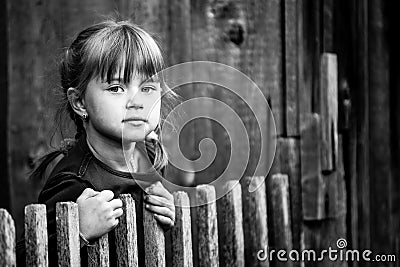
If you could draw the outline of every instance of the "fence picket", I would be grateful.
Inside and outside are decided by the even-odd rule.
[[[0,209],[0,266],[4,266],[11,267],[16,266],[15,243],[15,225],[13,220],[11,216],[6,209]]]
[[[308,220],[316,220],[325,218],[324,195],[325,190],[324,187],[324,182],[322,178],[321,163],[321,152],[320,135],[321,137],[320,119],[319,115],[314,113],[315,114],[308,114],[301,117],[301,137],[300,141],[301,155],[301,176],[302,198],[303,219]]]
[[[47,229],[46,206],[43,204],[32,204],[25,207],[25,236],[26,258],[26,265],[34,267],[35,266],[48,266],[48,240]]]
[[[154,213],[150,211],[143,207],[143,220],[145,243],[145,265],[155,267],[162,267],[166,266],[165,251],[165,239],[164,232],[160,225],[156,220],[154,216]]]
[[[338,76],[337,55],[330,53],[323,53],[321,57],[320,70],[320,103],[321,129],[322,127],[321,136],[321,165],[322,171],[334,171],[337,167],[338,145]]]
[[[105,267],[110,266],[109,249],[108,234],[105,234],[97,240],[93,246],[89,246],[87,249],[88,257],[88,266],[91,267]]]
[[[220,248],[221,253],[220,256],[220,261],[222,266],[244,266],[244,240],[243,229],[242,206],[242,193],[239,181],[235,180],[226,182],[224,191],[228,193],[217,202],[218,206],[218,212],[220,215],[221,221],[220,225],[224,227],[219,228]]]
[[[198,250],[199,258],[199,266],[219,266],[218,241],[217,213],[217,210],[215,201],[216,197],[215,192],[215,187],[208,185],[198,185],[196,188],[196,199],[197,203],[208,203],[197,207],[197,218],[198,236],[199,252]]]
[[[272,242],[274,249],[279,250],[284,249],[288,254],[292,247],[292,239],[291,222],[290,209],[289,186],[288,176],[283,174],[273,174],[268,184],[268,197],[269,203],[268,207],[271,208],[269,213],[272,218],[273,238]],[[276,260],[275,262],[275,266],[293,266],[294,262],[290,260],[285,262]]]
[[[115,230],[115,242],[117,261],[117,266],[138,267],[138,255],[137,236],[136,217],[135,202],[130,194],[121,194],[119,198],[123,201],[123,215],[119,219],[119,223]]]
[[[248,176],[243,178],[241,181],[242,189],[242,199],[243,219],[245,250],[245,266],[262,266],[269,267],[269,260],[261,260],[257,258],[259,250],[263,250],[262,256],[265,256],[265,253],[268,253],[268,241],[267,218],[266,190],[264,181],[265,177],[260,176],[256,177],[252,177]],[[255,184],[261,185],[255,192],[249,192],[248,187],[253,179],[256,179]]]
[[[176,210],[176,216],[175,225],[172,229],[172,248],[173,252],[172,254],[173,266],[176,267],[182,266],[183,267],[188,267],[193,266],[192,240],[191,231],[190,205],[190,201],[186,192],[179,191],[173,193],[175,202]]]
[[[58,267],[79,267],[81,262],[80,261],[80,247],[79,228],[78,205],[72,202],[61,202],[56,204],[56,213],[57,235]]]

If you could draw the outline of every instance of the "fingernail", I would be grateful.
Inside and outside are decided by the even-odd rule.
[[[149,208],[149,205],[147,204],[144,205],[146,206],[144,207]]]

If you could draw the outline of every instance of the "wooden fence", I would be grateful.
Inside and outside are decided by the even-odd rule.
[[[292,238],[288,175],[274,174],[266,185],[265,183],[254,192],[250,193],[247,189],[251,179],[264,179],[264,177],[244,177],[239,184],[238,180],[226,182],[225,186],[233,189],[219,200],[215,201],[215,190],[213,186],[207,185],[200,185],[196,187],[195,200],[208,203],[204,205],[196,207],[197,219],[193,226],[191,223],[190,200],[186,192],[175,192],[174,197],[176,205],[176,223],[172,230],[172,266],[193,266],[192,239],[192,227],[196,227],[198,235],[198,266],[269,266],[269,260],[259,260],[257,256],[258,250],[265,250],[268,246],[268,231],[272,228],[275,233],[272,241],[279,248],[288,250],[292,249]],[[115,231],[115,246],[109,246],[109,240],[107,235],[100,238],[93,247],[88,247],[88,258],[89,266],[110,266],[109,247],[115,247],[117,266],[138,266],[138,255],[135,208],[134,200],[128,193],[120,196],[123,203],[124,213]],[[58,266],[80,266],[80,249],[78,207],[76,203],[70,202],[57,203],[56,209]],[[42,204],[32,204],[25,207],[25,216],[26,260],[27,266],[48,266],[48,248],[46,214],[46,207]],[[166,266],[164,232],[154,218],[151,212],[143,209],[143,219],[145,243],[145,266]],[[0,209],[0,266],[16,266],[15,245],[15,232],[14,221],[6,210]],[[267,225],[267,193],[271,196],[270,203],[273,208],[274,216],[271,221],[272,225]],[[221,220],[222,227],[217,227],[217,219]],[[293,266],[291,262],[286,262],[284,266]]]

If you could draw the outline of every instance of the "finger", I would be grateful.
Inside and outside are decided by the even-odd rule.
[[[158,214],[154,214],[156,220],[164,226],[171,227],[175,226],[174,225],[174,221],[171,218],[163,216]]]
[[[113,217],[116,218],[117,218],[123,215],[123,209],[121,208],[117,208],[119,209],[115,209],[113,212]]]
[[[171,218],[171,220],[174,220],[175,218],[175,212],[171,211],[170,209],[166,207],[156,206],[148,204],[145,204],[145,207],[150,211],[157,214],[165,216]]]
[[[163,197],[162,197],[155,195],[145,195],[144,198],[145,202],[150,204],[160,206],[164,206],[169,208],[172,209],[170,210],[175,209],[174,203],[171,203],[171,201]]]
[[[113,209],[122,208],[123,206],[122,200],[117,198],[118,199],[114,199],[109,202],[111,208]]]
[[[159,181],[145,189],[145,190],[148,194],[161,196],[169,200],[173,200],[173,196]]]
[[[78,198],[77,201],[82,200],[84,200],[91,197],[95,196],[99,194],[99,192],[94,190],[91,188],[86,188],[81,194]]]
[[[112,228],[118,227],[117,226],[119,223],[119,219],[115,218],[117,219],[114,219],[112,222],[112,226],[111,224]]]
[[[104,190],[102,191],[96,196],[106,201],[109,201],[113,199],[114,197],[114,193],[110,190]]]

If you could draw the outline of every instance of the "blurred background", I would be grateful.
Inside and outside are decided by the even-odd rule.
[[[399,217],[400,213],[400,167],[398,163],[400,148],[400,104],[400,60],[398,32],[400,4],[394,0],[171,0],[110,0],[106,1],[92,0],[5,0],[0,2],[0,126],[0,207],[8,209],[15,219],[18,233],[23,229],[23,209],[26,204],[35,202],[42,185],[28,181],[28,174],[35,165],[35,159],[58,146],[61,140],[59,133],[51,140],[59,85],[57,66],[61,54],[81,29],[110,16],[121,19],[130,19],[155,35],[163,49],[168,66],[193,60],[208,60],[224,63],[238,69],[255,81],[268,101],[274,116],[277,134],[277,151],[270,174],[283,173],[289,175],[293,248],[326,248],[333,245],[339,237],[346,238],[350,249],[369,249],[376,253],[398,254],[400,247]],[[222,126],[210,120],[200,118],[187,126],[179,138],[186,157],[193,159],[199,158],[198,141],[208,137],[215,141],[219,151],[212,165],[199,173],[185,173],[173,168],[169,168],[169,175],[177,184],[192,185],[207,183],[226,168],[230,155],[230,143]],[[201,96],[209,96],[223,101],[235,109],[244,122],[249,134],[251,157],[244,175],[253,175],[259,153],[260,131],[250,109],[234,95],[212,86],[201,89],[196,85],[176,91],[185,99]],[[400,266],[396,263],[385,262],[372,266]],[[65,135],[73,137],[73,129]],[[218,107],[198,107],[212,110]]]

